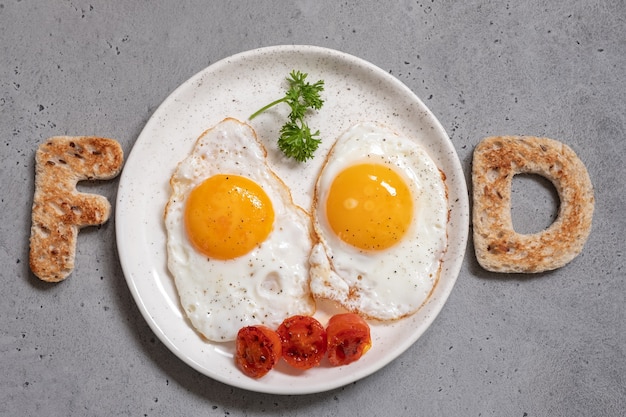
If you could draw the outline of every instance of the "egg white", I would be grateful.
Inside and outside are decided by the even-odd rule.
[[[312,245],[312,233],[310,219],[306,212],[293,203],[289,190],[266,164],[266,152],[251,127],[234,119],[225,119],[198,139],[192,152],[179,164],[170,181],[172,193],[165,210],[165,223],[167,234],[167,266],[174,278],[181,305],[186,315],[197,331],[209,340],[218,342],[234,340],[239,329],[246,325],[263,324],[276,328],[286,317],[297,314],[314,314],[315,304],[309,289],[309,267],[308,258]],[[230,260],[209,259],[194,248],[187,236],[183,219],[186,199],[192,189],[206,179],[217,174],[232,174],[250,178],[262,187],[272,202],[275,216],[273,230],[263,243],[246,255]]]
[[[442,259],[447,247],[447,228],[448,215],[447,192],[443,175],[424,148],[414,141],[376,123],[361,123],[352,127],[340,136],[331,150],[317,180],[312,213],[315,232],[319,240],[311,252],[311,289],[315,297],[334,300],[347,309],[372,319],[393,320],[415,313],[427,300],[437,282],[440,272]],[[364,162],[387,164],[396,170],[404,178],[414,199],[412,223],[401,241],[385,250],[377,251],[364,251],[345,243],[332,230],[326,217],[325,204],[330,187],[336,176],[347,167]]]

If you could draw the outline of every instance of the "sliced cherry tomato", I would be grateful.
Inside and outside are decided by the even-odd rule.
[[[279,327],[277,331],[281,338],[282,342],[282,355],[288,364],[299,369],[309,369],[313,367],[318,366],[325,355],[327,346],[326,331],[321,323],[313,317],[302,315],[297,315],[285,319]]]
[[[255,378],[259,378],[265,375],[271,370],[281,357],[282,349],[280,337],[276,332],[265,326],[258,325],[245,327],[239,330],[236,340],[236,346],[235,361],[242,371],[248,376]]]
[[[332,316],[327,324],[328,358],[331,365],[336,366],[347,365],[357,360],[370,349],[372,344],[369,326],[366,321],[357,314],[349,313],[345,313]]]

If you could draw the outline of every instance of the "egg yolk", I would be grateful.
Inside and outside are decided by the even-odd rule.
[[[331,184],[326,202],[326,216],[333,231],[345,242],[357,248],[365,250],[382,250],[391,247],[401,239],[408,229],[411,223],[413,215],[413,201],[410,190],[402,177],[394,170],[386,165],[371,163],[364,163],[349,167],[338,174]]]
[[[245,177],[234,175],[223,175],[219,174],[208,178],[190,192],[185,208],[184,219],[185,226],[189,239],[197,250],[211,258],[223,260],[232,259],[244,255],[262,243],[271,232],[274,219],[273,207],[270,199],[262,188],[255,182]]]

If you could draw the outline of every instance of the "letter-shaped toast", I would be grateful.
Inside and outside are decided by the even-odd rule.
[[[81,227],[103,224],[110,217],[111,205],[105,197],[98,195],[81,193],[76,190],[77,182],[84,180],[104,180],[114,178],[120,171],[123,164],[123,152],[118,142],[107,138],[83,136],[78,137],[58,136],[49,139],[40,145],[36,153],[35,188],[32,211],[32,221],[30,241],[30,267],[33,273],[43,281],[56,282],[63,280],[73,271],[78,232]]]
[[[590,232],[594,205],[594,194],[592,184],[585,166],[570,147],[553,139],[524,136],[486,137],[474,150],[472,171],[473,193],[473,232],[475,252],[480,265],[487,270],[498,272],[537,273],[562,267],[580,253]],[[511,216],[511,188],[513,176],[522,173],[541,175],[551,181],[558,192],[560,203],[557,219],[545,230],[531,234],[519,234],[514,231]]]

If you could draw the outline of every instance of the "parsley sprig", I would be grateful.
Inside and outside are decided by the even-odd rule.
[[[301,163],[311,158],[321,142],[319,129],[313,133],[304,119],[308,109],[320,110],[324,102],[319,95],[324,89],[324,81],[320,80],[312,84],[305,81],[308,74],[293,70],[287,80],[289,84],[289,88],[285,96],[272,102],[258,110],[249,117],[250,120],[272,107],[283,102],[288,104],[291,109],[287,122],[281,127],[278,146],[285,155],[294,158]]]

